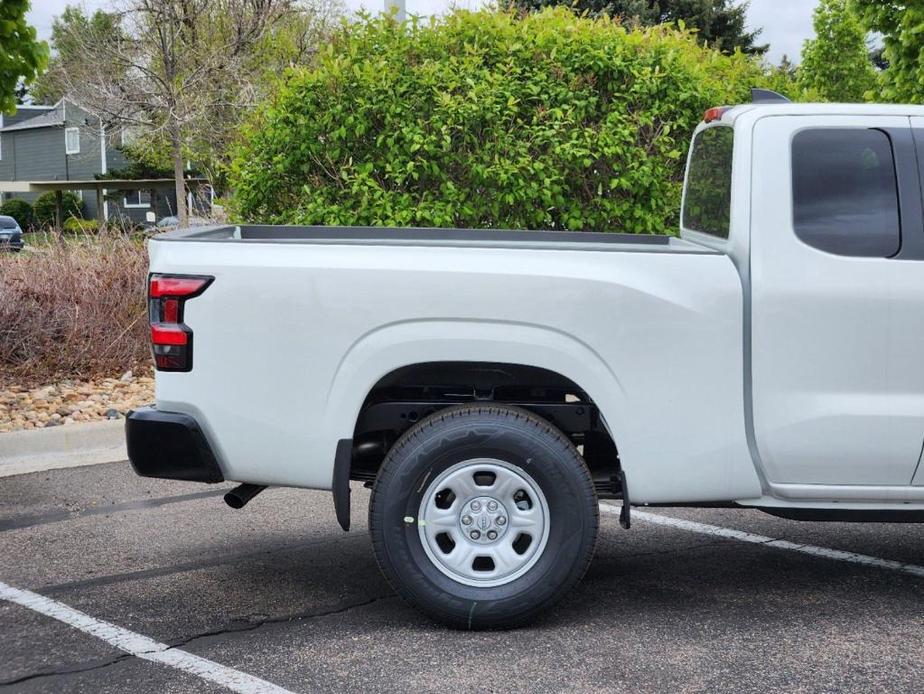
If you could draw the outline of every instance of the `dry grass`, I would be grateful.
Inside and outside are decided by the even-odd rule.
[[[78,239],[40,245],[36,251],[0,255],[0,380],[27,383],[49,382],[58,378],[87,378],[117,374],[131,368],[145,368],[150,362],[146,314],[146,290],[147,254],[141,240],[118,236],[104,237],[86,236]]]

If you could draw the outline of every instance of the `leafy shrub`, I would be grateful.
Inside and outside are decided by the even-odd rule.
[[[55,192],[46,192],[37,197],[33,205],[33,213],[36,226],[42,228],[55,226]],[[62,210],[63,222],[72,217],[81,218],[83,211],[83,202],[77,194],[70,191],[64,191],[62,198]]]
[[[95,233],[99,231],[99,223],[95,220],[87,220],[76,217],[68,217],[63,224],[63,231],[76,234],[82,234]]]
[[[30,229],[33,225],[33,210],[32,205],[23,200],[15,199],[11,199],[0,205],[0,215],[9,216],[15,219],[24,231]]]
[[[765,81],[759,65],[741,54],[727,56],[699,45],[691,33],[666,26],[630,30],[607,18],[577,17],[565,8],[558,8],[518,17],[506,12],[455,12],[435,22],[399,24],[390,18],[364,19],[347,26],[319,54],[314,66],[289,72],[246,128],[232,164],[233,212],[239,219],[278,223],[537,228],[664,233],[676,225],[683,167],[689,136],[708,106],[749,101],[748,89]]]
[[[46,383],[58,377],[86,378],[98,375],[110,375],[150,363],[146,314],[146,289],[147,255],[142,243],[118,236],[111,238],[90,237],[66,244],[50,243],[39,253],[22,253],[0,258],[0,384],[7,378]]]

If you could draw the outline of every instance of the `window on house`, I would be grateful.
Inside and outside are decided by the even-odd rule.
[[[66,154],[80,154],[80,132],[78,127],[65,128],[65,146]]]
[[[150,192],[140,191],[133,191],[126,195],[123,201],[123,206],[127,208],[149,208],[151,204]]]
[[[0,160],[2,160],[2,135],[0,135]]]

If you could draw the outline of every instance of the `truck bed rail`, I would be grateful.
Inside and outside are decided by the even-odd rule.
[[[606,250],[628,252],[685,252],[711,254],[715,251],[681,239],[664,235],[594,232],[441,228],[350,227],[277,225],[222,225],[173,230],[153,237],[157,241],[268,243],[299,243],[345,245],[470,246],[484,247],[589,250]]]

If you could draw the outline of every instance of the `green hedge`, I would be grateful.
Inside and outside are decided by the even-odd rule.
[[[0,215],[9,216],[15,219],[22,230],[27,231],[31,229],[34,223],[32,206],[26,201],[18,199],[11,199],[0,205]]]
[[[54,226],[56,205],[54,192],[46,192],[37,197],[33,205],[33,212],[36,225],[41,228]],[[83,216],[83,202],[77,194],[70,191],[64,191],[62,197],[62,209],[63,219],[62,224],[72,217],[79,218]]]
[[[233,213],[242,220],[275,223],[561,229],[671,233],[677,222],[682,171],[690,134],[707,107],[749,100],[748,88],[766,80],[757,64],[743,55],[726,56],[698,45],[690,33],[664,26],[630,31],[613,20],[578,17],[566,9],[558,8],[520,17],[507,13],[457,11],[434,23],[412,22],[403,26],[388,18],[367,18],[345,27],[321,52],[312,68],[291,71],[246,127],[232,164]]]

